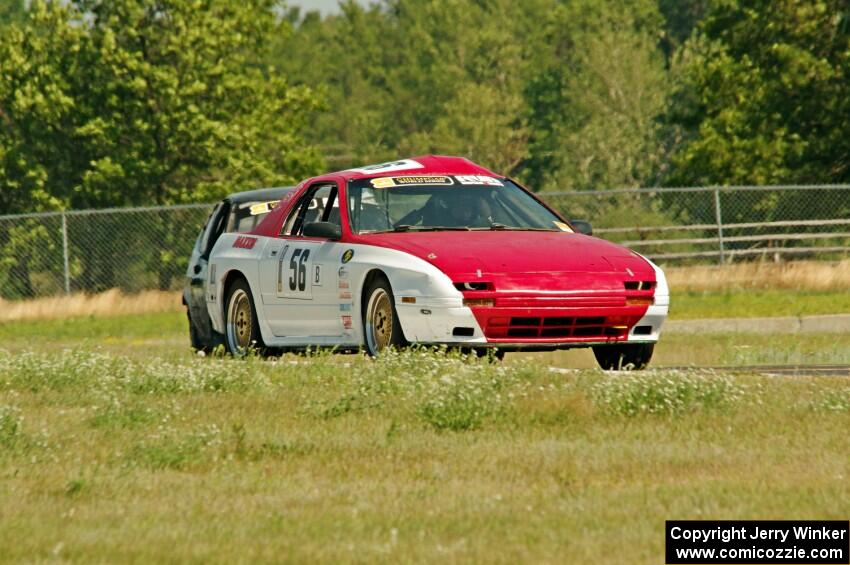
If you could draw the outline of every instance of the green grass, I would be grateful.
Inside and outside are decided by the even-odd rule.
[[[661,562],[664,519],[736,518],[845,519],[850,492],[846,431],[850,422],[850,383],[845,379],[768,379],[750,375],[704,371],[660,371],[631,375],[606,375],[592,370],[564,376],[537,362],[498,364],[423,352],[391,355],[374,363],[357,357],[286,357],[275,361],[140,357],[82,349],[72,352],[42,350],[0,354],[0,554],[9,561],[69,560],[73,562],[176,561],[402,561]]]
[[[57,321],[35,321],[0,324],[0,347],[10,350],[96,348],[101,351],[141,358],[153,357],[176,361],[185,361],[194,357],[190,350],[185,315],[179,312],[105,318],[75,318]],[[828,334],[782,334],[764,335],[748,333],[738,334],[684,334],[665,333],[657,346],[653,361],[654,366],[729,366],[771,364],[850,364],[850,335],[840,333]],[[534,360],[564,367],[595,368],[596,363],[589,349],[577,349],[543,354],[513,353],[507,356],[507,363],[519,363]],[[352,358],[338,355],[337,362],[344,363]]]
[[[843,333],[821,334],[813,333],[764,335],[749,333],[719,334],[679,334],[662,332],[662,336],[656,347],[651,366],[712,366],[716,367],[789,364],[850,364],[850,335]],[[597,365],[590,349],[576,349],[547,353],[510,353],[506,358],[509,363],[537,360],[561,367],[593,368]]]
[[[168,312],[164,313],[143,314],[108,317],[74,317],[65,319],[22,321],[0,323],[0,341],[10,341],[48,340],[54,343],[70,342],[74,343],[84,340],[98,341],[103,340],[115,342],[139,340],[169,339],[188,332],[188,324],[185,313]]]
[[[671,298],[670,319],[692,319],[748,317],[799,316],[850,313],[850,292],[824,292],[781,290],[749,290],[745,291],[713,292],[673,292]]]
[[[838,378],[771,379],[734,371],[658,370],[629,376],[598,373],[589,350],[508,356],[504,365],[416,351],[371,361],[352,355],[287,356],[276,360],[199,358],[189,351],[183,314],[0,324],[0,561],[139,561],[468,561],[623,562],[656,563],[662,561],[664,519],[845,518],[850,491],[846,430],[850,424],[850,380]],[[795,362],[850,363],[850,335],[681,335],[669,334],[658,344],[654,365],[743,365]],[[588,367],[566,375],[550,371],[549,366]]]

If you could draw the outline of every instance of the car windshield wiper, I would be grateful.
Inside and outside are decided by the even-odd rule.
[[[465,226],[417,226],[401,225],[395,227],[394,231],[468,231],[472,228]]]
[[[558,231],[556,230],[547,228],[529,227],[508,226],[504,224],[494,222],[488,227],[483,227],[469,228],[478,231],[548,231]]]
[[[403,232],[437,231],[469,231],[473,229],[466,226],[459,227],[445,226],[415,226],[404,224],[400,224],[389,230],[378,230],[366,232],[364,233],[380,233]]]

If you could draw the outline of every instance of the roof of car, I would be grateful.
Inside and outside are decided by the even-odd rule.
[[[240,203],[256,201],[266,201],[279,200],[287,193],[294,189],[291,185],[286,187],[280,187],[264,188],[241,192],[230,195],[225,199],[233,203]]]
[[[456,175],[483,175],[499,177],[503,177],[463,157],[432,155],[426,155],[373,165],[369,165],[331,173],[322,176],[340,176],[347,180],[387,176],[412,176],[441,174]]]

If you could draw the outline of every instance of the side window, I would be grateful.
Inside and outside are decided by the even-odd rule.
[[[296,205],[283,225],[280,235],[301,236],[304,224],[322,221],[340,224],[339,209],[337,199],[337,187],[333,185],[317,185],[309,190]]]
[[[210,233],[213,225],[223,203],[218,203],[214,208],[207,219],[200,233],[196,243],[199,253],[203,254],[207,248]]]
[[[224,201],[220,206],[216,212],[211,218],[205,236],[206,241],[201,250],[203,257],[207,258],[218,239],[224,231],[226,226],[230,207],[228,203]]]
[[[261,223],[265,216],[275,208],[279,201],[275,200],[273,201],[252,201],[239,203],[232,206],[230,217],[226,230],[226,232],[246,233],[252,230]]]

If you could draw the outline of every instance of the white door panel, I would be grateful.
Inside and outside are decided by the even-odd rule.
[[[336,289],[336,272],[328,267],[336,243],[295,238],[279,239],[267,247],[260,270],[262,281],[264,315],[274,335],[279,337],[338,336],[342,335],[342,324],[336,295],[329,292]],[[333,282],[325,279],[330,275],[334,276]]]

